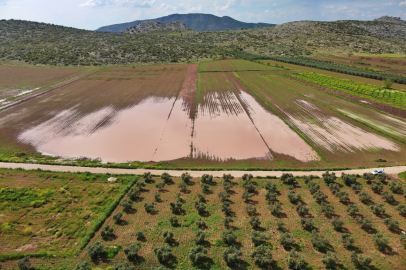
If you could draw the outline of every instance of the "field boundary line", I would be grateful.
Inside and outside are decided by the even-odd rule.
[[[43,95],[58,89],[69,84],[77,81],[87,77],[100,71],[102,69],[96,69],[98,70],[91,71],[87,73],[76,76],[72,78],[69,78],[52,86],[50,86],[50,88],[43,91],[35,92],[30,95],[26,96],[23,98],[10,103],[0,107],[0,111],[2,111],[24,102]]]

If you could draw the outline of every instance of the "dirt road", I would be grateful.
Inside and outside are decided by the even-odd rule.
[[[39,169],[60,172],[84,172],[99,173],[122,174],[142,174],[146,172],[151,172],[152,174],[159,175],[166,172],[173,176],[181,176],[182,173],[189,172],[192,177],[199,177],[205,174],[210,174],[216,177],[220,177],[225,173],[233,175],[235,177],[240,177],[245,174],[249,173],[255,176],[260,176],[264,177],[269,175],[279,177],[284,173],[291,173],[295,176],[311,175],[316,175],[321,177],[324,171],[194,171],[180,170],[176,171],[172,170],[159,170],[137,169],[127,169],[105,168],[82,167],[51,165],[32,164],[16,163],[6,163],[0,162],[0,168],[22,168],[27,170],[34,169]],[[356,169],[352,170],[334,171],[339,176],[342,172],[352,174],[359,174],[361,175],[366,172],[370,172],[374,169]],[[391,167],[385,168],[385,172],[389,174],[397,174],[406,171],[406,166],[400,166],[396,167]]]

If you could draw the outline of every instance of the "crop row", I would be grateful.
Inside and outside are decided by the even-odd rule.
[[[351,80],[342,79],[313,73],[299,73],[291,75],[296,78],[303,80],[332,89],[363,97],[369,98],[376,101],[393,105],[397,107],[401,107],[406,106],[406,92],[395,90],[387,89],[383,87],[378,86],[364,83],[355,82]]]

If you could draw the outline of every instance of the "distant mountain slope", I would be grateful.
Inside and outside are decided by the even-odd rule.
[[[179,21],[175,21],[170,23],[164,23],[153,21],[150,21],[146,22],[142,22],[142,23],[130,28],[126,29],[123,33],[132,34],[136,34],[147,33],[153,31],[163,31],[167,30],[174,31],[184,31],[188,30],[188,29],[183,22]]]
[[[154,19],[148,20],[140,20],[132,22],[112,25],[101,27],[95,31],[114,32],[122,32],[129,28],[136,26],[141,23],[147,21],[156,21],[164,23],[168,23],[176,21],[182,21],[186,26],[186,27],[196,31],[220,31],[229,29],[230,30],[239,30],[243,28],[251,29],[267,27],[274,26],[274,24],[260,23],[247,23],[239,21],[227,16],[221,17],[216,16],[209,14],[201,14],[198,13],[194,14],[174,14]]]

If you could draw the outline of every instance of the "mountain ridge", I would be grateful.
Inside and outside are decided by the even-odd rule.
[[[155,21],[147,21],[130,28],[126,29],[123,33],[128,34],[136,34],[147,33],[153,31],[184,31],[189,30],[186,26],[182,21],[176,21],[169,23],[163,23]]]
[[[163,23],[170,23],[174,21],[181,21],[189,28],[195,31],[211,31],[234,30],[239,30],[243,28],[252,29],[275,26],[275,24],[261,23],[247,23],[236,20],[228,16],[219,17],[211,14],[195,13],[188,14],[173,14],[166,16],[160,17],[155,19],[139,20],[131,22],[110,25],[101,27],[94,31],[108,32],[119,33],[124,31],[129,28],[136,26],[142,22],[153,21],[157,21]]]

